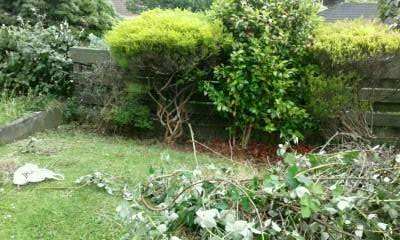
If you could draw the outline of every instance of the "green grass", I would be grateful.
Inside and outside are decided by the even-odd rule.
[[[0,96],[0,126],[11,122],[21,117],[26,116],[35,111],[44,110],[56,104],[56,101],[51,98],[44,96],[39,97],[35,96],[29,96],[11,97],[2,95],[4,96]]]
[[[162,166],[168,169],[193,167],[194,163],[193,154],[186,152],[181,152],[165,148],[157,144],[146,144],[138,141],[112,137],[106,137],[75,130],[68,130],[64,128],[57,131],[39,134],[33,137],[37,140],[25,140],[12,144],[0,147],[0,178],[0,207],[0,239],[15,239],[19,240],[44,239],[97,239],[119,239],[124,231],[115,218],[115,209],[122,200],[118,197],[111,196],[99,189],[92,187],[85,187],[76,189],[70,187],[76,187],[74,181],[80,176],[98,171],[122,177],[132,184],[138,184],[147,174],[150,166]],[[12,185],[9,178],[5,177],[5,172],[10,171],[16,167],[29,162],[34,163],[65,175],[65,181],[51,181],[23,186],[19,189]],[[199,154],[199,163],[225,164],[222,160],[214,159],[207,155]],[[166,153],[170,155],[170,161],[161,160],[160,155]]]

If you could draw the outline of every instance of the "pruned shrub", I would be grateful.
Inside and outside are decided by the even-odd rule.
[[[302,130],[307,127],[308,115],[299,103],[301,96],[300,92],[303,86],[304,70],[306,65],[303,61],[307,47],[311,44],[312,34],[316,17],[316,7],[312,1],[283,0],[255,1],[227,0],[217,0],[212,7],[212,13],[215,18],[222,20],[225,32],[232,34],[234,42],[228,58],[225,62],[216,68],[215,73],[218,84],[209,83],[205,85],[206,93],[216,105],[218,110],[227,114],[233,121],[232,129],[241,131],[241,145],[245,148],[250,138],[252,130],[257,129],[270,133],[277,132],[284,138],[289,139],[297,138],[302,136]]]
[[[51,0],[21,0],[17,1],[13,0],[2,0],[0,3],[0,23],[8,25],[17,25],[19,16],[25,21],[35,23],[38,21],[38,16],[42,16],[45,15],[44,23],[49,26],[54,25],[58,25],[63,22],[66,21],[76,33],[84,30],[88,33],[92,33],[100,36],[105,31],[111,29],[115,21],[116,15],[110,1],[108,0],[63,0],[55,2]]]
[[[113,55],[121,65],[131,68],[135,72],[132,76],[132,80],[148,84],[150,96],[157,105],[157,115],[161,124],[165,129],[164,140],[168,143],[172,143],[183,134],[182,126],[189,118],[186,106],[192,95],[196,92],[198,82],[204,79],[210,70],[213,57],[219,52],[220,44],[223,39],[221,26],[218,22],[209,20],[205,15],[184,10],[158,10],[144,12],[140,17],[122,22],[114,29],[106,35],[106,41],[110,46]]]
[[[379,76],[381,64],[385,64],[385,60],[400,55],[400,32],[391,29],[387,26],[377,22],[359,19],[351,21],[339,21],[335,23],[329,23],[321,24],[317,30],[315,40],[311,50],[312,62],[318,66],[319,70],[314,72],[314,75],[308,78],[308,111],[312,116],[320,130],[332,134],[337,131],[349,132],[357,138],[368,139],[372,137],[372,132],[368,124],[366,112],[370,111],[372,103],[360,96],[360,90],[367,78],[370,85],[374,86],[375,76]]]
[[[370,21],[359,19],[360,20],[346,21],[339,21],[335,23],[322,24],[316,32],[316,38],[312,50],[318,62],[321,61],[325,66],[340,65],[347,65],[372,59],[377,59],[381,57],[394,56],[400,53],[400,32],[391,30],[388,26],[377,22]]]
[[[185,9],[197,12],[198,11],[204,11],[210,8],[211,5],[213,0],[129,0],[128,3],[128,7],[131,11],[136,12],[141,12],[147,10],[158,8],[167,9],[172,9],[176,8]]]
[[[46,27],[40,22],[32,26],[23,24],[19,26],[6,26],[4,25],[0,27],[0,91],[11,91],[17,94],[25,94],[29,92],[59,95],[68,95],[72,88],[71,72],[72,70],[72,62],[68,55],[69,48],[75,44],[74,36],[67,23],[65,23],[55,26]]]
[[[152,168],[150,177],[136,188],[131,187],[111,176],[99,172],[78,178],[77,183],[84,185],[90,184],[111,194],[123,197],[126,201],[117,208],[120,219],[127,232],[126,239],[208,239],[247,240],[255,239],[266,240],[321,239],[325,240],[334,239],[352,240],[359,239],[373,240],[378,239],[387,240],[400,239],[399,220],[400,207],[399,200],[400,185],[399,180],[400,155],[395,155],[393,150],[377,146],[373,148],[345,149],[336,152],[324,153],[325,147],[318,153],[303,155],[292,153],[285,153],[283,163],[268,168],[259,173],[246,173],[247,168],[241,165],[236,168],[219,167],[212,165],[190,169],[181,169],[169,172],[164,169],[156,171]],[[282,154],[286,151],[281,147]]]

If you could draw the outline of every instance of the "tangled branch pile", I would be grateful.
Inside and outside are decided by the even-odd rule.
[[[131,233],[143,239],[180,239],[176,236],[184,238],[190,234],[191,239],[358,239],[400,239],[400,180],[400,156],[395,156],[391,150],[376,147],[365,150],[353,150],[327,154],[323,153],[304,155],[285,153],[284,162],[261,175],[250,178],[239,177],[232,171],[211,166],[196,169],[192,171],[176,171],[170,174],[153,174],[141,187],[141,196],[137,203],[120,205],[117,210]]]

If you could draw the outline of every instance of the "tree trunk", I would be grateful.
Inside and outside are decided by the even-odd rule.
[[[244,128],[243,133],[241,141],[241,148],[243,149],[247,149],[249,141],[250,141],[251,136],[252,132],[252,127],[253,129],[252,125],[250,125]]]

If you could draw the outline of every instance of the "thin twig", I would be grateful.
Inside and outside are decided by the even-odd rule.
[[[190,123],[188,123],[188,126],[190,131],[192,142],[193,152],[196,163],[196,167],[199,168],[199,163],[197,157],[196,145],[194,137],[194,133],[192,127]]]

